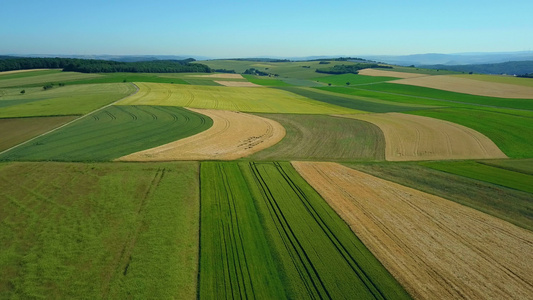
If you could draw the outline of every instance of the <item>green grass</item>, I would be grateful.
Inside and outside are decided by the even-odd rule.
[[[182,84],[189,84],[181,78],[176,77],[172,77],[171,78],[172,74],[162,73],[98,73],[99,77],[91,79],[78,80],[67,83],[70,84],[85,84],[108,83],[135,82],[155,82],[159,83]]]
[[[286,274],[285,284],[289,285],[291,292],[290,297],[296,299],[329,298],[336,299],[353,298],[356,294],[358,299],[375,298],[410,298],[405,291],[353,233],[347,225],[288,163],[250,163],[240,163],[240,165],[258,209],[264,226],[268,232],[269,244],[276,250],[278,259]]]
[[[196,289],[198,249],[199,206],[198,195],[198,163],[137,164],[21,163],[2,164],[0,171],[0,244],[0,291],[2,298],[19,299],[51,298],[56,299],[123,299],[131,297],[165,299],[196,299]]]
[[[8,74],[2,73],[0,71],[0,83],[2,80],[13,79],[24,78],[36,76],[46,75],[51,74],[60,73],[63,71],[59,69],[52,69],[50,70],[38,70],[30,71],[15,73]]]
[[[27,89],[25,94],[14,93],[12,88],[8,95],[0,98],[0,108],[5,101],[9,101],[9,105],[4,107],[0,111],[0,118],[30,117],[41,116],[83,115],[127,96],[135,92],[136,88],[130,83],[116,83],[114,84],[81,85],[58,87],[47,90],[40,88],[35,88]]]
[[[264,86],[291,86],[291,84],[284,82],[284,81],[268,77],[258,76],[247,75],[243,75],[243,77],[252,83]]]
[[[414,73],[430,75],[445,75],[462,74],[462,72],[451,71],[439,69],[440,70],[434,69],[430,69],[418,68],[399,66],[391,66],[394,68],[390,69],[385,69],[383,70],[390,71],[401,72],[410,73]]]
[[[490,138],[507,156],[514,158],[528,158],[533,157],[533,124],[533,118],[524,117],[489,111],[471,109],[451,108],[445,109],[437,109],[408,112],[413,114],[441,119],[453,122],[476,130]]]
[[[371,84],[398,79],[393,77],[370,76],[351,74],[342,74],[340,75],[334,75],[332,76],[315,78],[315,80],[328,84],[330,83],[333,85],[346,86],[348,81],[350,84],[350,86],[355,85],[367,84]]]
[[[282,113],[319,114],[336,114],[359,113],[359,111],[313,100],[299,95],[278,89],[262,87],[220,87],[208,86],[176,85],[153,83],[137,83],[140,89],[138,93],[119,102],[118,104],[125,105],[156,105],[177,106],[249,112]]]
[[[259,115],[278,122],[286,129],[286,136],[277,144],[246,158],[253,160],[329,160],[338,161],[371,160],[384,160],[385,144],[383,133],[377,126],[364,121],[321,115],[264,114]]]
[[[282,278],[259,218],[259,214],[238,165],[234,163],[203,162],[201,166],[201,245],[200,262],[199,299],[226,299],[230,298],[275,299],[288,299]]]
[[[41,87],[46,84],[53,83],[65,83],[73,81],[86,80],[88,79],[101,77],[103,75],[96,74],[92,74],[73,72],[63,72],[56,70],[49,70],[45,71],[40,71],[11,74],[16,76],[12,78],[7,78],[0,75],[0,88],[15,87],[32,87],[39,86]]]
[[[65,127],[13,149],[0,156],[0,160],[10,160],[39,161],[43,160],[62,161],[108,161],[135,152],[164,144],[198,133],[212,126],[212,120],[206,116],[198,114],[182,108],[174,107],[128,106],[111,106],[96,113],[87,116]]]
[[[521,99],[501,98],[481,96],[459,93],[423,87],[409,85],[389,83],[381,83],[356,87],[362,89],[395,94],[412,96],[420,98],[428,98],[432,100],[440,100],[446,104],[454,106],[454,102],[457,103],[469,104],[507,108],[524,109],[533,110],[533,100],[529,99]]]
[[[0,119],[0,136],[2,137],[0,140],[0,152],[41,134],[47,132],[76,118],[71,116],[66,116],[62,117],[47,117],[25,118]]]
[[[333,92],[335,88],[316,88],[294,87],[278,87],[280,89],[294,93],[311,99],[338,106],[361,111],[381,113],[388,112],[396,112],[409,111],[424,108],[424,105],[414,105],[384,101],[378,98],[356,97],[348,95],[344,95]],[[340,87],[337,89],[348,89]]]
[[[460,162],[434,162],[420,163],[423,165],[430,168],[458,175],[495,184],[519,190],[530,193],[533,193],[533,175],[530,175],[484,164],[479,162],[471,161],[462,161]]]
[[[507,221],[518,226],[533,231],[533,205],[531,194],[481,181],[435,170],[416,163],[354,163],[345,165],[370,174],[385,179],[454,201],[463,205],[468,206]]]
[[[527,159],[511,160],[507,159],[505,160],[496,160],[484,161],[481,163],[488,165],[495,166],[504,169],[521,173],[526,174],[533,175],[533,159]]]

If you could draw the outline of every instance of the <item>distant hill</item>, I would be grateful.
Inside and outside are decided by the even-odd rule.
[[[441,64],[435,65],[422,65],[416,66],[421,68],[436,69],[455,71],[462,72],[469,72],[487,74],[497,74],[518,75],[522,75],[526,74],[533,73],[533,61],[511,61],[509,62],[500,63],[484,64],[454,65],[445,65]]]
[[[523,51],[519,52],[484,53],[468,53],[446,54],[431,53],[427,54],[420,54],[397,56],[372,55],[362,56],[364,58],[387,63],[405,66],[414,65],[418,66],[425,65],[450,65],[483,64],[492,64],[513,61],[533,61],[533,51]]]
[[[189,55],[187,56],[183,55],[176,56],[178,55],[78,55],[44,54],[30,54],[28,55],[16,55],[0,56],[0,59],[13,58],[17,57],[44,58],[68,58],[83,59],[104,60],[122,62],[141,62],[161,60],[184,60],[192,57],[198,60],[205,60],[207,57]]]

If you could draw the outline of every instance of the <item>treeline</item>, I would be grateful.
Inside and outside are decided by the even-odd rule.
[[[163,60],[136,62],[120,62],[104,60],[81,59],[63,58],[11,58],[0,60],[0,71],[5,71],[31,69],[63,69],[63,71],[72,71],[86,73],[102,73],[121,72],[144,73],[171,73],[194,72],[202,72],[209,73],[213,71],[207,66],[203,64],[193,63],[195,60],[191,58],[183,60]]]
[[[373,63],[357,63],[359,64],[347,65],[336,65],[332,67],[326,68],[322,68],[316,69],[316,72],[320,73],[333,74],[348,74],[346,73],[358,74],[358,71],[362,69],[371,68],[393,68],[389,66],[381,66],[377,64]]]
[[[517,75],[517,77],[528,78],[533,78],[533,73],[528,73],[530,74]]]

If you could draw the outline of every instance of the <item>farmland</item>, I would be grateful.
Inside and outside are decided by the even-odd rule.
[[[212,120],[205,116],[178,107],[122,106],[111,106],[90,115],[54,132],[40,137],[27,144],[18,147],[0,156],[0,160],[26,160],[37,161],[41,160],[68,161],[102,161],[111,160],[127,154],[163,144],[198,133],[212,126]]]
[[[170,85],[151,83],[137,83],[140,89],[138,93],[119,102],[120,105],[157,105],[176,106],[249,112],[286,113],[316,114],[335,113],[357,113],[358,111],[312,100],[311,99],[288,92],[275,89],[263,88],[231,87],[198,86],[178,85]]]
[[[356,295],[360,298],[407,298],[406,293],[352,233],[346,225],[302,179],[288,163],[253,163],[202,163],[202,198],[209,202],[202,203],[201,251],[215,251],[209,254],[202,252],[200,260],[200,299],[205,295],[236,295],[240,298],[248,297],[305,298],[341,298]],[[253,279],[264,273],[272,274],[271,281]],[[272,290],[264,289],[269,285],[276,287],[282,279],[285,287]],[[304,238],[310,234],[314,235],[312,239]],[[256,269],[252,261],[257,261],[258,265]],[[270,257],[274,259],[279,263],[273,263]],[[268,293],[278,292],[277,296]]]
[[[530,231],[522,229],[473,209],[462,206],[447,200],[390,182],[332,163],[300,163],[292,163],[302,175],[325,199],[350,226],[357,235],[386,267],[406,288],[416,298],[431,298],[435,295],[444,298],[527,298],[533,291],[531,273],[533,266],[533,236]]]
[[[288,135],[279,143],[246,158],[252,160],[367,160],[384,160],[385,139],[379,128],[367,122],[356,120],[347,120],[336,117],[320,115],[263,114],[262,114],[261,116],[277,121],[285,127]]]
[[[396,83],[401,78],[438,80],[450,76],[466,85],[472,80],[513,85],[518,90],[533,87],[530,79],[479,75],[462,75],[452,72],[395,66],[391,69],[370,69],[338,75],[318,73],[314,69],[354,64],[345,60],[284,61],[252,60],[212,60],[204,62],[215,69],[234,70],[239,73],[109,73],[85,74],[51,69],[0,73],[0,153],[0,182],[0,298],[211,299],[245,298],[268,299],[431,299],[435,298],[526,299],[533,293],[533,200],[533,99],[490,97]],[[497,84],[491,89],[508,92]]]
[[[125,298],[135,295],[141,297],[195,299],[198,246],[198,217],[199,213],[197,163],[142,164],[18,163],[2,164],[0,171],[0,221],[2,225],[0,232],[0,289],[4,298]]]

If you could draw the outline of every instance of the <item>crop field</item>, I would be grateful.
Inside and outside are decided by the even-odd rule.
[[[472,79],[444,75],[446,76],[430,76],[402,79],[393,81],[394,84],[401,84],[419,86],[455,92],[491,97],[526,99],[533,99],[533,87],[502,83],[481,81]]]
[[[283,90],[309,98],[317,101],[350,109],[368,112],[396,112],[416,110],[425,108],[425,105],[413,105],[401,103],[395,103],[382,100],[378,98],[358,97],[347,95],[341,95],[331,92],[330,90],[336,87],[330,88],[326,87],[322,88],[290,87],[278,87],[278,89]]]
[[[6,75],[0,77],[0,88],[13,87],[23,87],[42,86],[43,84],[54,83],[64,83],[72,81],[83,80],[100,77],[102,75],[96,74],[89,74],[73,72],[62,72],[58,70],[47,70],[45,71],[25,72],[23,73]]]
[[[181,78],[175,77],[171,77],[171,74],[164,73],[158,74],[160,73],[99,73],[100,76],[94,78],[90,78],[72,81],[66,84],[86,84],[109,83],[136,82],[153,82],[158,83],[181,84],[187,84],[187,82]]]
[[[7,163],[0,167],[0,290],[3,298],[19,298],[23,299],[42,298],[128,298],[133,295],[143,298],[167,298],[196,299],[199,214],[198,183],[198,163],[138,164],[24,163]]]
[[[2,137],[0,140],[0,152],[41,134],[47,132],[76,118],[74,117],[67,116],[63,117],[50,117],[22,118],[0,119],[0,136]]]
[[[429,75],[427,74],[412,72],[393,71],[374,69],[364,69],[359,71],[360,76],[361,75],[367,76],[384,77],[389,77],[394,79],[407,78],[413,78],[427,76]]]
[[[40,137],[28,143],[13,149],[1,155],[0,160],[45,161],[105,161],[114,159],[124,155],[167,143],[198,133],[212,126],[212,120],[205,116],[177,107],[123,106],[111,106],[90,115],[54,132]]]
[[[348,119],[330,116],[320,115],[265,114],[261,114],[262,117],[268,118],[276,121],[283,125],[287,133],[284,139],[277,144],[250,156],[246,159],[255,160],[329,160],[342,161],[365,160],[384,160],[385,148],[385,140],[382,132],[378,127],[370,123],[353,119]]]
[[[309,163],[299,162],[293,164],[298,171],[324,198],[347,223],[362,241],[393,275],[398,279],[414,298],[433,298],[436,294],[441,298],[482,298],[517,299],[528,298],[533,292],[533,236],[531,232],[475,210],[438,197],[409,188],[333,163]]]
[[[114,84],[84,85],[68,86],[53,88],[49,90],[44,90],[41,88],[36,88],[29,90],[23,95],[20,94],[1,97],[0,104],[0,118],[32,117],[39,116],[47,116],[80,115],[85,114],[130,95],[136,91],[135,85],[124,83],[116,83]],[[1,104],[5,101],[9,101],[9,106],[1,107]]]
[[[258,76],[248,75],[244,75],[243,77],[250,82],[258,85],[267,86],[290,86],[292,85],[281,80],[271,78],[267,77],[266,78]]]
[[[481,163],[488,165],[495,166],[504,169],[521,173],[526,174],[533,175],[533,159],[520,159],[518,160],[496,160],[484,161]]]
[[[426,117],[397,113],[389,113],[385,114],[375,114],[343,115],[343,116],[373,123],[383,131],[385,139],[385,158],[389,161],[437,160],[456,159],[497,158],[506,158],[505,154],[489,139],[484,135],[469,128],[454,123]]]
[[[343,74],[341,75],[336,75],[325,77],[321,77],[314,79],[317,81],[322,82],[327,84],[343,86],[350,85],[357,85],[372,84],[376,83],[389,81],[398,79],[393,77],[377,76],[370,76],[351,74]]]
[[[472,95],[448,91],[425,87],[406,85],[400,85],[389,83],[381,83],[372,85],[360,86],[356,88],[378,92],[382,92],[381,95],[385,96],[385,94],[416,97],[421,101],[427,98],[426,101],[440,101],[440,105],[446,105],[456,107],[461,104],[469,104],[481,106],[523,109],[533,109],[533,101],[529,99],[518,99],[491,97]],[[351,93],[356,94],[356,91],[351,91]],[[374,95],[379,97],[379,93]]]
[[[213,120],[213,126],[206,130],[195,135],[153,148],[130,154],[116,159],[123,161],[160,161],[183,160],[234,160],[249,155],[278,143],[285,135],[285,128],[278,123],[269,119],[253,115],[236,112],[217,110],[195,109],[188,109],[209,117]]]
[[[412,114],[430,117],[444,120],[456,123],[473,129],[483,134],[489,138],[508,156],[514,158],[528,158],[533,156],[533,135],[530,133],[533,132],[533,118],[511,115],[503,113],[480,110],[455,108],[448,108],[444,109],[436,109],[411,112]]]
[[[533,81],[529,78],[523,78],[512,76],[489,75],[479,74],[472,74],[466,75],[463,74],[459,75],[454,75],[454,77],[458,77],[477,80],[481,81],[501,83],[519,85],[530,87],[533,87]]]
[[[494,166],[486,165],[481,162],[469,161],[465,161],[463,162],[454,162],[450,163],[436,162],[432,162],[424,163],[423,165],[434,169],[462,176],[487,182],[519,190],[533,194],[533,175],[523,173],[504,169]]]
[[[353,234],[347,226],[294,170],[289,163],[218,163],[202,163],[201,173],[202,204],[200,274],[200,298],[226,295],[234,297],[279,298],[344,298],[356,295],[359,299],[374,298],[409,298],[406,293]],[[283,282],[284,287],[271,290],[266,289],[269,284],[274,287]],[[263,277],[265,273],[274,276]],[[252,261],[257,261],[258,269]],[[280,293],[277,296],[268,293]]]
[[[174,85],[151,83],[137,83],[140,89],[138,93],[119,102],[120,105],[161,105],[224,110],[250,112],[283,113],[318,114],[351,113],[358,113],[358,111],[313,100],[290,92],[262,87],[257,88],[237,87],[187,86],[189,85]]]

